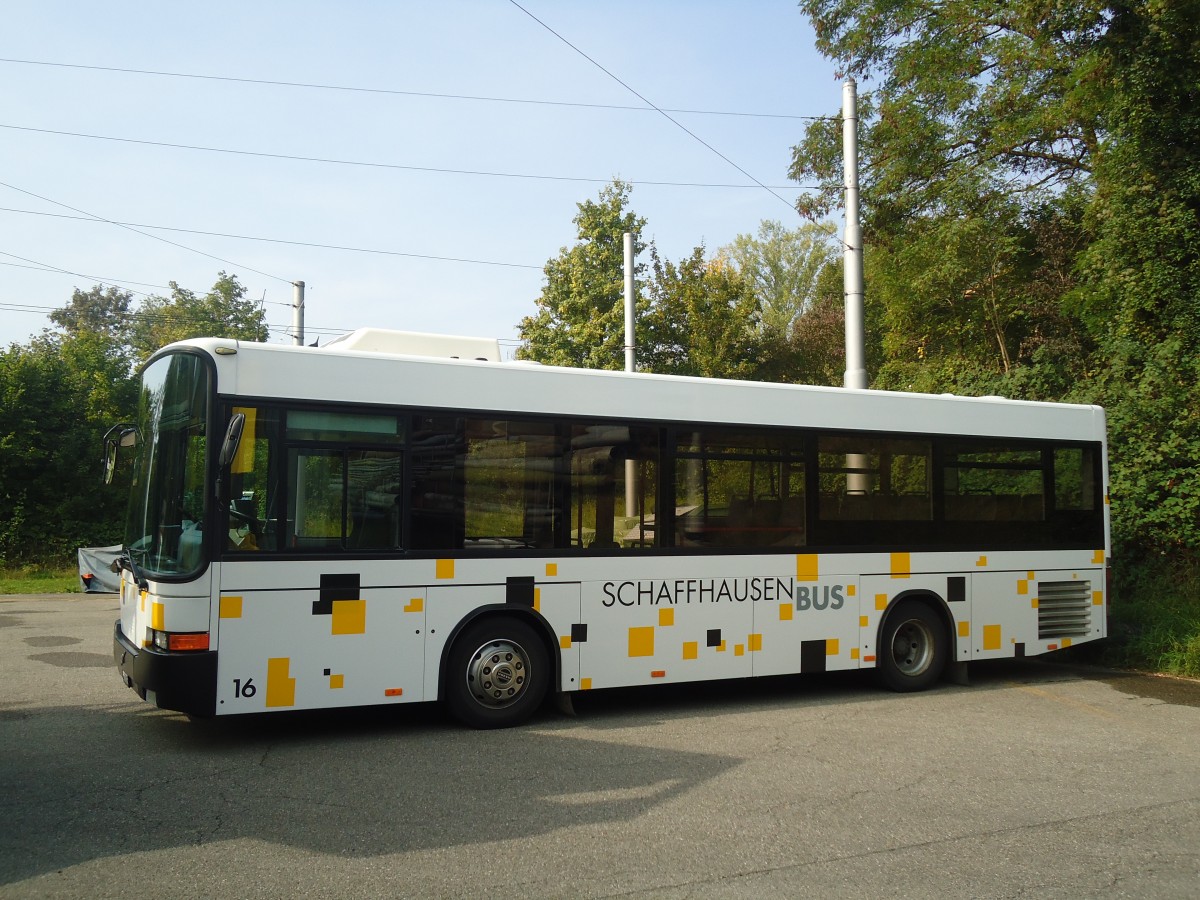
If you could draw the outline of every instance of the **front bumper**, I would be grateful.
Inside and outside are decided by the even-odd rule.
[[[164,709],[173,710],[199,716],[215,715],[216,697],[217,656],[216,651],[206,651],[182,653],[165,653],[149,648],[138,648],[122,633],[119,619],[114,626],[113,655],[122,680],[142,698]]]

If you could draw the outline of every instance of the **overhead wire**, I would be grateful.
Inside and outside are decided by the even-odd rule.
[[[80,214],[91,220],[118,226],[132,232],[226,264],[292,285],[292,280],[232,261],[168,239],[141,231],[136,227],[125,223],[117,222],[87,211],[2,181],[0,185],[9,189]]]
[[[141,228],[232,239],[369,254],[393,256],[499,267],[540,270],[544,266],[491,260],[444,256],[403,251],[359,247],[212,231],[143,223],[127,223],[93,217],[77,216],[51,212],[0,207],[0,212],[4,212],[64,219],[89,223],[105,222],[135,230]],[[241,267],[259,274],[268,274],[249,267]],[[220,260],[234,266],[239,265],[226,260]],[[278,278],[282,281],[293,282]]]
[[[144,75],[312,89],[426,97],[447,99],[651,112],[659,114],[753,182],[754,185],[632,180],[635,185],[705,188],[762,188],[792,209],[793,205],[775,190],[812,189],[813,185],[766,185],[670,115],[669,113],[808,120],[819,120],[831,117],[668,108],[659,107],[514,0],[509,1],[516,7],[646,105],[634,106],[433,93],[412,91],[173,72],[7,58],[0,58],[0,62]],[[4,211],[110,224],[255,274],[290,284],[292,280],[229,260],[139,229],[148,229],[343,251],[526,269],[539,269],[543,266],[281,239],[112,220],[1,181],[0,185],[82,215],[74,216],[28,210],[0,208]],[[1,124],[3,128],[88,139],[207,152],[338,165],[479,176],[606,184],[611,179],[451,169],[316,157],[174,143]],[[121,283],[155,287],[163,286],[112,279],[101,279],[31,260],[39,270],[63,273],[105,284]],[[315,333],[343,333],[348,329],[324,329],[309,325],[306,330]],[[268,326],[270,331],[290,332],[290,326]],[[265,300],[261,301],[288,307],[292,304]],[[11,304],[0,303],[0,308],[14,308]],[[21,309],[34,312],[35,306]]]
[[[0,63],[40,66],[175,78],[309,89],[471,101],[643,112],[655,111],[645,107],[571,101],[561,101],[527,98],[513,98],[428,92],[371,87],[326,84],[154,70],[11,58],[0,58]],[[819,120],[829,117],[778,113],[685,109],[665,109],[666,113],[799,120]]]
[[[794,212],[796,208],[788,200],[777,193],[734,161],[675,119],[665,110],[652,102],[631,86],[528,10],[515,0],[509,0],[510,3],[585,59],[640,100],[689,136],[743,174],[761,188],[774,196]]]
[[[262,158],[336,165],[460,175],[582,183],[609,183],[612,178],[564,176],[529,173],[518,173],[433,167],[403,164],[341,159],[167,142],[24,126],[0,123],[0,128],[17,131],[166,148]],[[757,185],[722,183],[659,181],[630,178],[626,180],[635,185],[698,188],[756,189]],[[775,189],[814,189],[820,186],[802,185],[775,185]]]
[[[129,281],[122,281],[84,274],[46,263],[24,257],[5,251],[0,251],[0,255],[11,257],[33,265],[24,267],[48,272],[65,274],[95,282],[102,285],[113,286],[120,284],[137,284],[141,286],[158,287],[169,290],[169,286],[155,285]],[[125,289],[132,293],[147,296],[152,296],[145,292],[129,289]],[[6,265],[16,265],[9,263],[2,263]]]

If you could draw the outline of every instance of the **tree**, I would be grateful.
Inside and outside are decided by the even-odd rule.
[[[1091,395],[1107,406],[1114,449],[1111,458],[1114,504],[1114,534],[1120,543],[1135,553],[1200,557],[1200,410],[1196,402],[1196,386],[1200,381],[1200,2],[1152,3],[1132,4],[1114,16],[1106,45],[1113,62],[1107,76],[1112,95],[1109,136],[1096,162],[1097,194],[1089,216],[1096,238],[1083,255],[1084,285],[1074,294],[1098,344]]]
[[[170,281],[170,297],[151,296],[144,301],[129,320],[125,337],[137,358],[144,358],[168,343],[195,337],[226,337],[252,341],[265,341],[269,334],[261,304],[246,297],[247,289],[238,280],[236,275],[227,275],[223,270],[207,294],[199,295]]]
[[[883,332],[879,385],[994,392],[1037,398],[1103,402],[1109,412],[1114,539],[1127,553],[1171,549],[1200,555],[1200,418],[1192,395],[1200,373],[1200,49],[1200,0],[1082,1],[1052,4],[1027,0],[925,2],[921,0],[801,0],[816,27],[818,47],[848,74],[878,86],[863,92],[860,112],[869,325]],[[814,122],[794,151],[791,176],[820,179],[824,189],[799,205],[811,217],[827,212],[840,195],[841,151],[836,121]]]
[[[669,374],[749,379],[757,376],[763,361],[760,350],[765,342],[757,325],[757,300],[749,282],[722,259],[706,260],[703,246],[699,246],[677,265],[660,257],[656,247],[651,247],[651,277],[647,286],[649,309],[639,321],[639,369]]]
[[[836,259],[836,251],[831,241],[835,229],[829,224],[806,223],[795,229],[787,229],[778,221],[763,220],[760,224],[757,235],[739,234],[731,244],[718,250],[718,257],[731,266],[750,284],[755,296],[760,327],[786,337],[799,317],[810,307],[815,298],[817,282],[822,270]]]
[[[618,370],[624,366],[623,234],[633,232],[635,257],[641,254],[646,247],[639,236],[647,221],[626,209],[631,186],[617,179],[600,191],[599,200],[580,203],[574,220],[579,241],[572,248],[565,247],[544,266],[545,280],[541,295],[536,299],[537,313],[522,319],[518,326],[523,343],[517,357],[557,365]],[[643,263],[636,264],[635,277],[643,271]]]
[[[67,334],[99,333],[111,339],[124,342],[133,296],[132,292],[112,286],[98,284],[86,291],[75,288],[69,305],[52,311],[48,317]]]
[[[837,62],[844,75],[866,80],[879,77],[879,88],[862,94],[860,105],[862,167],[870,180],[870,212],[876,228],[895,231],[914,216],[963,207],[968,200],[1027,193],[1036,198],[1048,187],[1062,187],[1089,174],[1105,128],[1104,40],[1119,11],[1103,0],[1048,4],[1037,0],[998,0],[992,3],[952,0],[934,5],[919,0],[802,0],[801,7],[814,23],[819,51]],[[811,215],[822,215],[836,202],[841,190],[840,124],[830,119],[814,123],[793,155],[791,178],[821,180],[822,191],[802,201],[801,210]]]
[[[113,341],[101,332],[84,331],[64,336],[45,333],[26,346],[14,345],[0,353],[0,501],[6,513],[0,523],[0,564],[58,561],[81,545],[114,543],[120,536],[124,513],[119,486],[107,487],[100,482],[100,438],[107,426],[129,417],[135,403],[135,385],[123,356],[113,352]]]

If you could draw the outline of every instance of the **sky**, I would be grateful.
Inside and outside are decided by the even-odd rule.
[[[801,224],[790,204],[800,191],[785,175],[807,117],[838,114],[842,91],[832,63],[815,52],[812,29],[793,0],[605,0],[506,0],[150,3],[7,0],[0,37],[0,346],[24,342],[50,325],[48,311],[68,304],[73,290],[108,282],[144,294],[167,294],[169,281],[203,294],[223,271],[235,274],[265,310],[273,342],[289,342],[294,281],[305,281],[306,343],[367,326],[499,338],[506,357],[515,349],[520,318],[534,313],[546,261],[577,241],[573,217],[615,177],[634,183],[628,207],[648,221],[642,238],[676,261],[703,243],[710,254],[769,219]]]

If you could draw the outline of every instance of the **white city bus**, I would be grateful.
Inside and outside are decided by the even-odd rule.
[[[459,719],[478,728],[520,723],[553,692],[868,668],[893,690],[922,690],[970,661],[1040,654],[1105,636],[1108,534],[1105,420],[1101,408],[555,368],[500,361],[496,343],[365,330],[318,349],[201,338],[165,347],[144,366],[139,420],[111,440],[137,449],[113,654],[126,684],[155,705],[199,716],[442,700]]]

